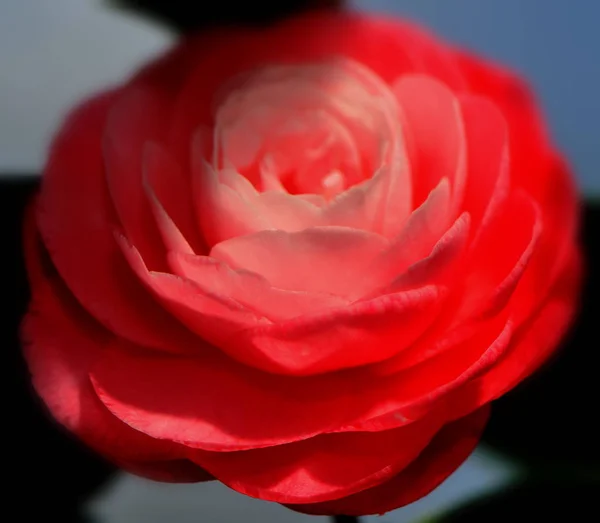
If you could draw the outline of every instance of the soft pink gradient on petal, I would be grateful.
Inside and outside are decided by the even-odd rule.
[[[229,296],[256,313],[273,321],[279,321],[310,314],[316,314],[328,309],[338,308],[350,303],[346,300],[335,295],[302,291],[291,291],[273,287],[264,277],[246,270],[233,270],[226,264],[214,258],[189,255],[181,253],[170,253],[171,264],[175,269],[176,274],[196,282],[216,294]]]
[[[285,289],[336,294],[343,297],[348,296],[353,292],[354,282],[361,277],[370,264],[387,246],[387,241],[379,235],[355,229],[342,227],[317,227],[290,234],[280,230],[264,230],[257,233],[230,239],[214,246],[209,255],[227,263],[234,268],[249,270],[263,276],[274,286]]]

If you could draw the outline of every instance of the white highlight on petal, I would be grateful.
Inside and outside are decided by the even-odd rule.
[[[334,195],[340,192],[344,189],[345,183],[345,177],[339,170],[335,170],[322,179],[321,183],[323,187],[323,191],[326,197]]]

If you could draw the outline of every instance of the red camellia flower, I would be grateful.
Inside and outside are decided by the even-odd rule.
[[[459,466],[474,448],[488,417],[489,404],[535,370],[555,348],[573,316],[581,272],[576,237],[578,205],[573,179],[545,133],[544,125],[525,86],[510,73],[439,42],[420,29],[401,21],[347,14],[313,13],[264,29],[227,29],[190,37],[121,86],[85,102],[70,115],[53,145],[40,193],[26,226],[27,255],[33,298],[23,329],[25,352],[36,389],[56,419],[101,454],[134,473],[165,481],[218,480],[239,492],[313,514],[368,514],[385,512],[425,496]]]

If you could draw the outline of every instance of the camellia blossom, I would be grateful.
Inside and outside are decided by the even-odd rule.
[[[216,479],[243,494],[283,504],[304,513],[361,515],[386,512],[418,499],[436,487],[463,462],[476,445],[487,419],[490,403],[532,373],[555,349],[574,314],[582,268],[577,243],[578,202],[573,178],[545,132],[545,125],[526,87],[513,74],[434,39],[421,29],[399,20],[322,12],[305,15],[262,29],[222,29],[188,38],[123,84],[78,106],[65,122],[52,147],[41,189],[26,222],[26,252],[33,297],[23,328],[24,349],[36,389],[54,417],[94,449],[128,471],[159,480],[180,482]]]

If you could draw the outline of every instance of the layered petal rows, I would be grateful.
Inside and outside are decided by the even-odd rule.
[[[553,352],[574,314],[582,272],[576,238],[579,201],[570,172],[546,135],[544,123],[526,87],[510,73],[457,50],[404,22],[349,14],[309,14],[263,30],[221,30],[188,38],[121,86],[83,103],[70,114],[53,144],[40,191],[25,222],[25,246],[33,300],[23,326],[24,349],[36,389],[55,418],[97,451],[129,471],[163,481],[219,480],[239,492],[311,514],[371,514],[389,511],[426,495],[456,469],[476,445],[488,416],[489,404],[534,371]]]

